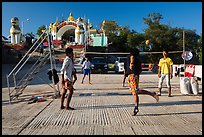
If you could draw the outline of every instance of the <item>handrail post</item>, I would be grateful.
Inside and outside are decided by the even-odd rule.
[[[14,85],[14,89],[16,86],[16,80],[14,72],[13,74]]]
[[[9,94],[9,103],[11,104],[10,89],[9,78],[7,74],[7,83]]]
[[[54,81],[54,76],[53,73],[54,75],[53,70],[52,55],[52,49],[51,45],[52,41],[52,38],[51,38],[49,33],[47,29],[48,41],[48,43],[50,55],[50,61],[52,76],[52,80],[54,91],[57,98],[57,92]],[[53,48],[54,48],[54,47],[53,46]]]

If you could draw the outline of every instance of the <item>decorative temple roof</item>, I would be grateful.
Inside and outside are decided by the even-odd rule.
[[[75,21],[74,16],[73,18],[71,11],[70,14],[67,20],[70,21]]]
[[[104,27],[108,24],[116,25],[117,27],[117,23],[114,21],[108,20],[104,20],[102,23],[101,30],[102,30],[106,29]]]

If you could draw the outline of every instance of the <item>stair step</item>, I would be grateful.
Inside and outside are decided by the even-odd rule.
[[[38,71],[37,71],[32,74],[36,74],[40,72]]]
[[[15,95],[10,95],[11,98],[17,97],[23,93],[21,92],[17,93],[13,94]]]
[[[13,89],[20,89],[22,87],[16,87]]]
[[[22,94],[22,92],[18,92],[20,93],[17,93],[13,96],[18,96]]]
[[[25,80],[30,81],[34,78],[30,77],[32,78],[28,78]]]
[[[24,88],[28,85],[22,85],[18,86],[14,88],[15,90],[19,89],[19,90]]]

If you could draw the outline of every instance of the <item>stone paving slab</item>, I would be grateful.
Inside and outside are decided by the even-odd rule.
[[[152,97],[145,95],[140,95],[140,99],[139,112],[136,116],[132,116],[133,108],[134,107],[133,98],[127,87],[122,87],[122,82],[123,74],[93,74],[91,77],[92,81],[92,85],[88,84],[88,78],[85,79],[84,84],[81,83],[82,74],[77,74],[78,78],[75,86],[76,90],[74,92],[71,104],[76,110],[71,111],[69,110],[60,110],[60,98],[54,99],[50,97],[47,97],[47,101],[28,104],[27,100],[23,100],[15,103],[9,104],[8,101],[8,93],[7,88],[2,88],[2,134],[5,135],[62,135],[202,135],[202,83],[200,86],[200,94],[196,96],[194,95],[180,95],[179,78],[176,77],[171,80],[172,86],[172,93],[173,97],[167,97],[167,89],[164,82],[164,87],[162,90],[162,95],[158,104]],[[140,78],[140,88],[141,88],[151,91],[157,91],[158,79],[157,74],[142,74]],[[22,96],[29,98],[33,95],[50,93],[53,91],[47,84],[35,84],[27,87]]]

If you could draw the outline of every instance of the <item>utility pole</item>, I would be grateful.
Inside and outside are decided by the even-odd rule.
[[[184,75],[185,73],[185,62],[186,58],[185,45],[185,31],[183,29],[183,53],[184,65]]]
[[[29,18],[24,21],[22,21],[22,35],[24,35],[24,23],[25,21],[29,21],[30,19]]]

